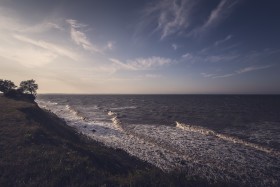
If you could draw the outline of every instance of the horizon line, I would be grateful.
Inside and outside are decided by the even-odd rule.
[[[280,93],[39,93],[36,95],[280,95]]]

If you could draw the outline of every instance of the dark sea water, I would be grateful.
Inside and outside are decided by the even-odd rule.
[[[280,186],[280,96],[256,95],[39,95],[37,99],[39,106],[50,110],[66,121],[68,125],[74,127],[80,132],[108,146],[125,150],[129,153],[157,166],[164,170],[180,169],[190,175],[198,175],[212,182],[218,181],[235,182],[241,185],[262,186]]]

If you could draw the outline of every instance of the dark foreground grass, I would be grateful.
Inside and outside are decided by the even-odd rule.
[[[80,135],[73,129],[67,125],[53,114],[39,108],[36,104],[22,101],[18,101],[6,98],[0,95],[0,186],[208,186],[205,181],[176,172],[169,173],[165,173],[155,167],[128,155],[124,151],[108,148],[96,142],[88,140]]]

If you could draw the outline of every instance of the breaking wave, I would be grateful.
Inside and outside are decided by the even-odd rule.
[[[185,130],[195,132],[205,135],[208,135],[215,136],[221,139],[235,143],[237,143],[241,144],[245,146],[251,147],[264,152],[271,153],[275,154],[279,156],[280,154],[280,152],[275,150],[271,148],[267,148],[253,143],[249,142],[233,137],[228,136],[223,134],[221,134],[209,129],[197,126],[188,125],[186,124],[180,123],[176,121],[176,127]]]
[[[183,169],[187,174],[194,175],[198,175],[206,179],[210,182],[221,181],[237,182],[244,185],[248,184],[252,186],[258,185],[267,186],[279,184],[280,175],[278,166],[280,165],[279,152],[275,150],[268,148],[233,137],[225,135],[203,127],[188,125],[176,121],[176,127],[169,125],[131,124],[125,124],[120,116],[117,112],[108,110],[114,108],[106,107],[101,109],[97,107],[85,108],[76,108],[72,107],[66,103],[60,104],[48,102],[38,101],[39,104],[55,113],[60,117],[66,119],[67,124],[74,127],[80,132],[108,146],[115,148],[121,148],[130,154],[157,166],[163,170],[168,171],[175,169]],[[84,115],[90,120],[85,119]]]
[[[182,155],[179,151],[175,149],[170,146],[165,145],[156,141],[154,138],[146,136],[145,134],[138,133],[133,130],[133,128],[125,127],[127,126],[122,125],[121,121],[118,118],[118,117],[117,113],[109,111],[108,114],[110,116],[114,116],[111,119],[115,127],[122,132],[127,134],[127,135],[131,136],[140,141],[151,144],[151,145],[156,146],[162,149],[164,149],[173,153],[174,154],[179,155],[183,156]]]
[[[66,104],[66,109],[70,111],[72,114],[78,118],[82,119],[80,120],[84,120],[87,118],[83,116],[82,116],[79,111],[74,110],[71,106],[67,105]]]

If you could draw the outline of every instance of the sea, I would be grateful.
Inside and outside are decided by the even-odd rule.
[[[212,183],[222,182],[248,186],[280,186],[280,95],[38,95],[36,101],[40,107],[51,111],[64,120],[70,126],[75,128],[79,132],[107,146],[117,149],[121,149],[134,156],[158,167],[167,172],[174,170],[186,173],[191,176],[198,176]]]

